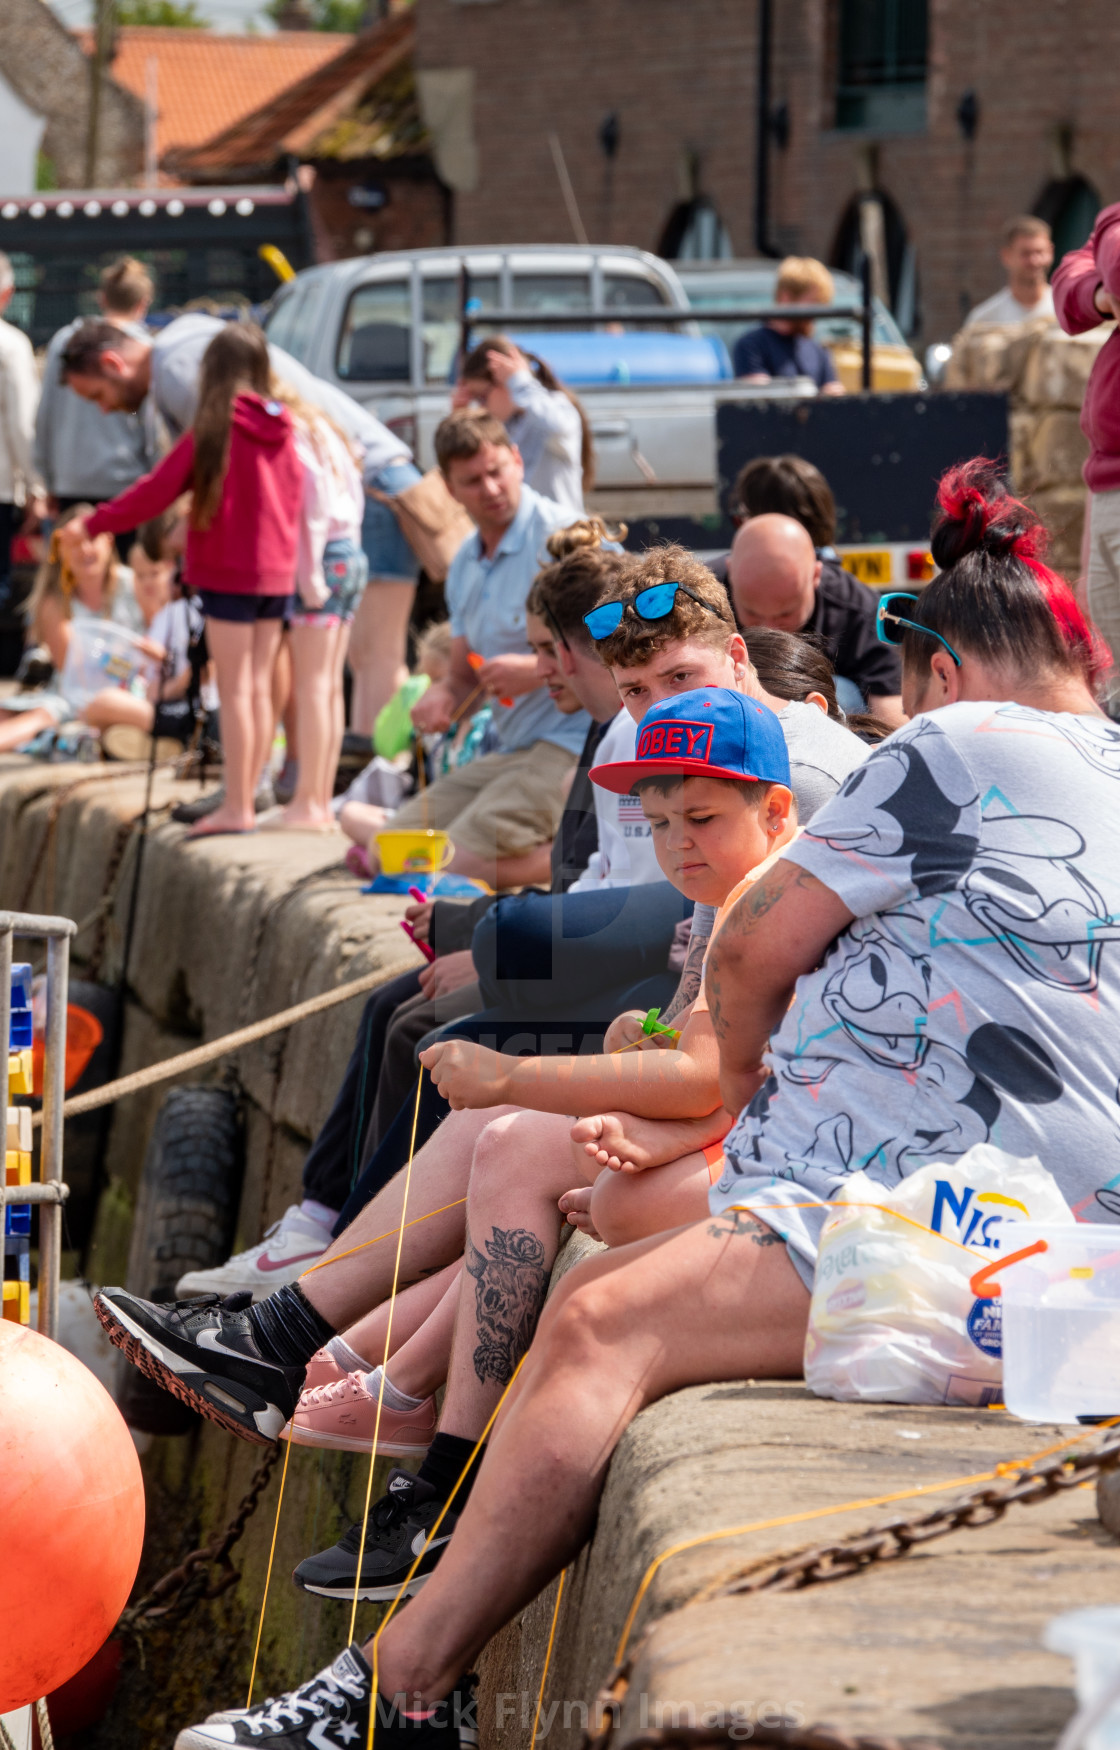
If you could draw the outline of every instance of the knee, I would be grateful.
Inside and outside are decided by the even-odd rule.
[[[590,1206],[590,1214],[595,1230],[608,1246],[615,1247],[625,1245],[644,1235],[645,1229],[639,1218],[640,1177],[623,1174],[604,1167],[595,1180]]]
[[[502,1188],[525,1162],[536,1158],[531,1151],[540,1144],[538,1121],[542,1115],[526,1111],[514,1110],[492,1119],[478,1135],[473,1150],[470,1185],[472,1197],[483,1196]]]
[[[569,1272],[558,1285],[544,1309],[533,1344],[538,1359],[550,1374],[559,1365],[573,1366],[582,1378],[601,1367],[624,1325],[614,1278],[592,1273],[585,1264]]]

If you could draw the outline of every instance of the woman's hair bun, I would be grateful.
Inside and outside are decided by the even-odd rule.
[[[554,530],[546,539],[546,548],[552,559],[559,561],[584,548],[598,548],[609,542],[625,540],[627,525],[619,524],[616,531],[611,531],[598,515],[588,515],[565,527]]]
[[[1047,544],[1046,532],[1035,512],[1010,494],[1000,463],[979,456],[947,471],[939,485],[931,545],[933,557],[939,568],[946,571],[971,552],[983,551],[994,557],[1013,555],[1024,560],[1041,559]]]

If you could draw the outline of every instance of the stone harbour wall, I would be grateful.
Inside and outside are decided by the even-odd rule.
[[[1052,563],[1073,582],[1080,574],[1086,491],[1080,472],[1089,451],[1079,423],[1086,383],[1100,349],[1114,330],[1114,324],[1105,324],[1081,336],[1068,336],[1052,322],[1039,321],[1013,327],[979,326],[963,329],[955,338],[945,381],[946,388],[1006,391],[1010,398],[1010,462],[1015,491],[1027,496],[1050,530]]]

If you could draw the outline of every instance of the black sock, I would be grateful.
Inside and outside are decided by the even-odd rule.
[[[247,1314],[258,1348],[266,1360],[285,1367],[302,1366],[336,1334],[334,1328],[313,1308],[297,1282],[280,1288],[264,1300],[250,1307]]]
[[[447,1502],[474,1449],[475,1441],[437,1431],[425,1455],[418,1473],[418,1478],[434,1487],[441,1501]],[[451,1509],[456,1513],[461,1512],[470,1493],[486,1450],[485,1442],[480,1448],[455,1494]]]

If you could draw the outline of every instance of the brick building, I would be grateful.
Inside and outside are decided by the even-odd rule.
[[[587,236],[672,253],[807,253],[852,266],[861,234],[874,242],[878,276],[905,328],[927,341],[951,335],[966,310],[1000,286],[997,233],[1004,218],[1021,211],[1042,211],[1066,248],[1084,239],[1098,206],[1120,196],[1120,132],[1115,125],[1115,83],[1120,61],[1120,7],[1110,0],[721,0],[416,0],[419,77],[443,79],[467,170],[456,183],[455,232],[457,241],[568,241],[573,234],[550,134],[558,141]],[[768,81],[759,51],[769,21]]]

